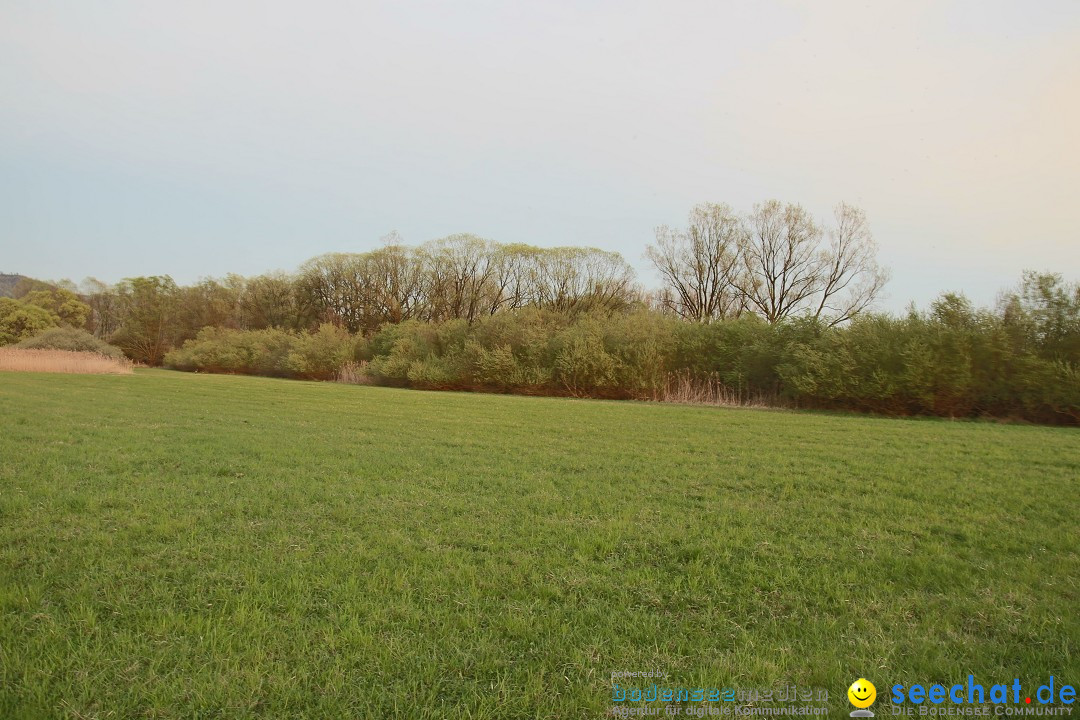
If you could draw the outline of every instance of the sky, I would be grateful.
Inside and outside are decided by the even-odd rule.
[[[961,291],[984,305],[1018,281],[1022,269],[1050,270],[1080,281],[1080,2],[921,2],[606,2],[273,2],[65,2],[0,0],[0,271],[54,280],[169,274],[182,283],[206,277],[293,269],[319,253],[370,251],[394,230],[410,245],[460,232],[541,246],[586,245],[621,252],[651,287],[659,284],[643,255],[657,225],[680,226],[697,202],[725,202],[742,212],[769,198],[800,203],[824,220],[840,200],[864,208],[891,279],[879,308],[898,312],[912,300],[924,308],[941,290]]]

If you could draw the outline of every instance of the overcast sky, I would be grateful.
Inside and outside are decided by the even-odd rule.
[[[656,2],[250,2],[0,2],[0,270],[49,279],[167,274],[184,283],[203,276],[293,269],[317,253],[372,249],[393,229],[412,245],[457,232],[538,245],[590,245],[619,251],[653,284],[642,254],[657,224],[679,224],[698,201],[727,202],[742,211],[769,197],[801,203],[822,217],[841,199],[864,208],[892,277],[883,309],[899,310],[911,299],[924,306],[942,289],[962,290],[978,302],[989,302],[1025,268],[1055,270],[1080,281],[1080,2]]]

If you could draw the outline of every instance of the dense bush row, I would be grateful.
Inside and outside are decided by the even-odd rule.
[[[1025,336],[1024,327],[992,313],[974,311],[961,298],[949,297],[937,303],[929,315],[912,314],[902,319],[879,316],[862,316],[844,328],[833,328],[789,346],[777,373],[786,394],[805,405],[901,414],[928,414],[953,417],[987,416],[1020,418],[1041,422],[1080,423],[1080,348],[1074,347],[1071,357],[1056,357]]]
[[[459,320],[438,323],[408,322],[385,327],[367,343],[368,371],[374,378],[389,383],[440,389],[485,389],[501,391],[608,397],[653,397],[663,384],[666,365],[664,350],[670,346],[670,334],[676,322],[645,310],[629,314],[566,314],[531,308],[490,317],[472,324]]]
[[[864,314],[845,325],[832,327],[808,318],[769,324],[754,316],[709,323],[688,323],[646,309],[627,313],[564,313],[532,307],[469,321],[422,322],[415,320],[386,325],[366,339],[326,324],[316,332],[206,330],[165,358],[175,368],[329,379],[351,361],[364,361],[370,381],[417,388],[462,389],[617,398],[673,399],[673,379],[720,384],[737,400],[760,398],[791,406],[848,409],[894,414],[928,414],[955,417],[992,416],[1058,423],[1080,423],[1080,299],[1058,283],[1045,288],[1043,295],[1029,284],[1024,292],[1006,297],[996,311],[974,309],[964,298],[946,294],[926,313],[911,312],[904,317]]]
[[[183,347],[169,352],[165,357],[166,366],[181,370],[259,375],[324,380],[334,378],[344,364],[355,357],[357,343],[355,338],[343,329],[327,324],[312,332],[295,332],[273,329],[245,331],[208,327],[199,332],[196,338],[185,343]]]

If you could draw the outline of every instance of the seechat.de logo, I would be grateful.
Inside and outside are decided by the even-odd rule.
[[[876,688],[872,683],[864,678],[858,678],[848,689],[848,698],[850,703],[858,709],[850,713],[850,717],[874,717],[874,713],[868,709],[876,701]]]

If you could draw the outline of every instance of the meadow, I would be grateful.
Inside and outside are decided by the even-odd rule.
[[[670,685],[764,688],[788,684],[828,690],[832,714],[851,711],[843,692],[860,675],[884,689],[895,683],[980,681],[1080,682],[1080,526],[1076,513],[1080,473],[1080,433],[1074,428],[424,391],[139,369],[131,376],[0,373],[0,718],[604,718],[612,706],[612,672],[660,670]]]

